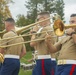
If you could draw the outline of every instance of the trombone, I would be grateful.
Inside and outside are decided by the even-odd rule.
[[[50,17],[32,24],[29,25],[21,28],[18,28],[16,27],[16,31],[18,35],[21,34],[22,31],[24,30],[26,30],[31,27],[34,26],[40,23],[45,21],[50,20]],[[21,35],[20,36],[12,37],[12,38],[5,38],[5,39],[2,39],[0,40],[1,41],[1,40],[5,40],[6,39],[7,40],[8,39],[18,38],[19,37],[32,35],[30,33],[29,35],[23,35],[21,36]],[[2,32],[0,32],[0,37],[2,37],[4,33],[6,33],[6,30],[3,31]],[[2,46],[0,46],[1,48],[3,48],[7,46],[4,46],[2,47]],[[38,39],[38,40],[42,40],[42,39]],[[30,41],[26,43],[29,43]],[[10,45],[10,46],[13,46],[13,45]],[[41,32],[44,33],[44,32]],[[17,44],[14,44],[17,45]],[[44,38],[43,38],[44,39]],[[34,40],[33,41],[34,41]],[[24,42],[25,43],[25,42]],[[22,43],[21,43],[22,44]],[[7,47],[8,47],[8,46]]]
[[[76,27],[76,24],[70,25],[64,25],[61,19],[57,19],[57,21],[56,19],[53,26],[54,32],[57,36],[62,36],[64,33],[65,29],[72,28],[72,27]],[[30,41],[22,42],[14,44],[4,46],[0,46],[0,48],[3,48],[13,46],[25,43],[25,44],[28,43],[41,40],[45,40],[45,38],[40,39],[32,40]],[[11,37],[14,38],[18,38],[19,37],[33,35],[31,34],[27,34],[29,35],[21,35],[23,36],[19,35],[21,36]],[[10,38],[6,38],[4,39],[1,40],[10,39],[12,38]],[[35,33],[33,34],[38,34],[39,33]],[[44,32],[46,31],[42,32],[42,33],[46,33]],[[54,36],[52,37],[57,37],[55,36]]]
[[[76,27],[76,24],[70,24],[72,25],[68,24],[70,25],[64,25],[64,24],[61,19],[56,19],[58,20],[55,20],[53,27],[54,31],[57,36],[61,36],[65,33],[65,29],[72,28]]]
[[[14,46],[22,44],[26,43],[24,44],[36,41],[45,40],[45,38],[43,38],[41,39],[32,40],[30,41],[22,42],[14,44],[2,46],[0,46],[0,48],[11,47],[9,46]]]
[[[46,31],[43,31],[43,32],[30,34],[26,34],[17,36],[7,38],[1,39],[0,40],[0,41],[13,39],[16,38],[22,37],[26,36],[24,37],[28,36],[32,36],[34,34],[41,34],[46,33]],[[48,30],[47,32],[50,32],[48,31],[53,32],[53,30],[52,30]]]
[[[18,35],[22,33],[22,31],[24,31],[25,29],[25,31],[29,29],[29,28],[34,26],[42,22],[49,20],[51,21],[54,17],[55,20],[61,17],[59,15],[55,13],[56,14],[51,14],[50,17],[40,21],[34,23],[20,28],[16,27],[15,28]],[[2,35],[4,34],[8,31],[4,30],[1,32],[0,33],[0,37],[4,36]]]
[[[18,35],[22,33],[23,30],[27,30],[27,29],[40,23],[51,19],[49,18],[51,17],[47,18],[44,20],[39,21],[32,24],[28,25],[24,27],[18,28],[19,27],[15,27],[16,31]],[[2,37],[4,33],[5,35],[6,31],[7,30],[2,30],[4,31],[0,32],[0,37]]]
[[[32,42],[45,40],[45,38],[40,38],[42,39],[37,39],[29,41],[23,42],[18,43],[9,45],[1,46],[0,47],[0,48],[11,47],[9,46],[14,46],[22,44],[26,44]],[[57,36],[52,36],[54,38]]]
[[[58,18],[58,20],[56,16],[56,19],[57,20],[55,20],[53,25],[54,33],[58,36],[62,36],[64,34],[65,30],[66,29],[74,27],[76,27],[76,24],[70,25],[64,25],[64,24],[61,19]],[[24,27],[18,30],[16,30],[19,35],[23,30],[24,30],[35,25],[50,19],[51,18],[47,18],[47,19],[34,23]],[[8,47],[17,45],[25,43],[29,43],[33,41],[45,40],[44,39],[46,38],[41,38],[43,39],[38,39],[24,42],[13,44],[5,46],[0,46],[0,48]],[[22,35],[14,37],[11,37],[13,38],[17,38],[23,36],[28,36],[32,34],[27,34],[29,35]],[[10,38],[6,38],[4,39],[1,40],[10,39],[12,39]],[[44,33],[43,31],[42,33]],[[37,34],[37,33],[36,32],[36,34]],[[54,36],[53,35],[53,37],[54,37]],[[55,37],[56,37],[56,36],[55,35]]]

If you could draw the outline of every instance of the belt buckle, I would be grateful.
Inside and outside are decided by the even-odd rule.
[[[58,65],[62,64],[62,65],[66,64],[66,60],[59,60],[58,63]]]
[[[62,64],[62,60],[58,60],[58,65]]]
[[[61,64],[66,64],[66,60],[61,60],[64,62]]]

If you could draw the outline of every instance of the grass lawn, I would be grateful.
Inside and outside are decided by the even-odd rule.
[[[25,56],[21,58],[20,62],[27,64],[29,64],[28,60],[32,58],[32,51],[28,51],[30,52],[27,52]]]
[[[25,71],[22,69],[20,69],[19,75],[32,75],[32,70],[26,71]]]
[[[21,58],[20,62],[23,63],[28,64],[30,63],[26,60],[28,60],[32,58],[32,51],[28,51],[30,52],[27,52],[25,56],[22,58]],[[32,75],[32,70],[26,71],[21,68],[19,74],[20,75]]]

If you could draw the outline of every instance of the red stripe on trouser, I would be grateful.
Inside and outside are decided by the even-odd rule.
[[[42,75],[45,75],[44,64],[44,59],[42,59]]]
[[[74,63],[72,66],[71,72],[70,70],[70,75],[73,75],[74,71],[74,70],[76,66]]]
[[[52,69],[52,75],[54,75],[54,69]]]

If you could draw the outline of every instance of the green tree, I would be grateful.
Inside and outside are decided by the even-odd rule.
[[[24,27],[32,23],[32,19],[29,19],[23,15],[19,15],[21,14],[17,15],[16,25],[19,27]],[[23,30],[22,35],[25,34],[25,35],[29,33],[27,32],[30,32],[30,28],[29,30],[27,29],[25,30]],[[28,42],[26,45],[27,51],[32,50],[32,49],[29,44]],[[28,37],[24,37],[23,36],[24,40],[29,41],[30,40],[30,36],[26,36]]]
[[[56,5],[56,10],[55,8],[56,12],[57,13],[61,16],[62,21],[63,19],[64,21],[64,4],[63,0],[57,0]]]
[[[8,4],[12,2],[12,0],[0,0],[0,30],[3,30],[4,29],[3,22],[7,17],[11,17],[11,15]]]
[[[43,7],[44,5],[44,10],[47,11],[49,11],[51,13],[58,13],[61,17],[62,20],[64,20],[64,1],[62,0],[44,0],[44,4]]]
[[[29,19],[23,15],[19,14],[18,16],[17,14],[17,18],[16,22],[17,26],[22,27],[22,26],[26,26],[32,23],[32,21],[33,20]]]
[[[63,0],[37,0],[39,1],[35,0],[29,0],[29,2],[27,2],[26,7],[27,7],[29,11],[28,10],[28,14],[33,20],[34,18],[34,22],[37,15],[37,12],[42,11],[49,11],[51,13],[58,13],[60,15],[62,20],[64,19],[64,11],[63,13],[64,9],[64,4]],[[39,7],[39,5],[40,5],[40,6]]]
[[[50,13],[54,13],[55,11],[56,5],[56,1],[54,0],[44,0],[43,4],[44,10],[45,11],[49,11]]]
[[[28,0],[28,3],[27,1],[25,5],[28,10],[27,16],[28,14],[29,17],[27,18],[31,17],[29,18],[33,19],[33,21],[34,23],[37,15],[38,10],[39,12],[38,6],[39,8],[39,4],[42,4],[43,0]]]

